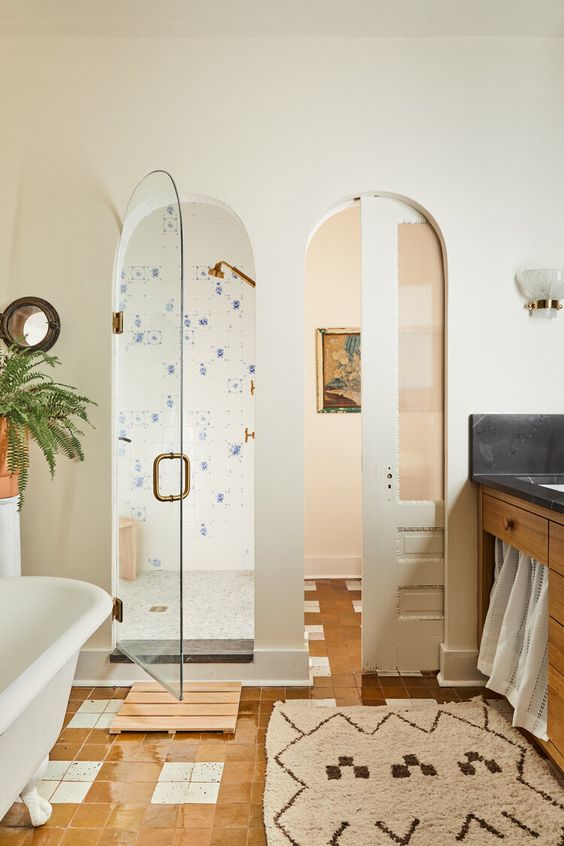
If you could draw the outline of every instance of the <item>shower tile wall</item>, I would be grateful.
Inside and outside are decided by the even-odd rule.
[[[223,258],[254,277],[252,253],[248,237],[241,223],[222,207],[206,203],[182,203],[184,242],[184,313],[182,318],[184,357],[184,451],[191,460],[191,493],[184,503],[184,569],[224,570],[253,569],[253,511],[254,441],[244,442],[245,427],[254,431],[254,404],[250,383],[255,380],[255,291],[226,269],[224,280],[209,276],[207,268]],[[170,261],[171,243],[166,211],[153,215],[141,225],[151,229],[151,257],[160,251],[170,270],[147,262],[146,237],[133,239],[128,249],[122,281],[121,307],[125,310],[125,333],[120,346],[120,374],[127,371],[127,381],[120,377],[118,417],[118,436],[131,438],[131,444],[118,442],[118,513],[137,522],[138,546],[137,565],[139,571],[178,570],[178,506],[156,501],[152,494],[152,463],[156,454],[178,448],[180,373],[178,334],[180,321],[178,284],[174,282],[174,255]],[[178,465],[173,461],[161,464],[161,488],[166,491],[167,479],[178,476]]]

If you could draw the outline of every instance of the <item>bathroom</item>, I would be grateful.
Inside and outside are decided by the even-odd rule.
[[[444,479],[444,618],[436,667],[446,684],[473,691],[483,681],[477,673],[478,493],[469,476],[469,416],[476,413],[559,414],[563,409],[554,370],[563,352],[562,316],[539,322],[529,318],[514,276],[520,268],[563,267],[560,147],[564,120],[560,106],[564,56],[562,19],[556,2],[451,5],[439,0],[401,4],[325,3],[245,4],[237,13],[225,2],[133,6],[24,0],[0,3],[4,171],[0,212],[0,310],[21,296],[36,295],[55,305],[62,331],[51,351],[62,360],[57,376],[96,402],[84,440],[85,462],[59,461],[54,481],[32,445],[29,484],[21,516],[22,575],[81,580],[117,597],[114,450],[135,446],[121,441],[113,404],[114,356],[111,316],[115,309],[115,260],[129,199],[144,176],[158,169],[173,175],[186,224],[191,207],[217,209],[241,235],[241,251],[229,238],[187,265],[212,267],[222,259],[256,279],[256,289],[225,274],[230,291],[236,283],[253,314],[248,340],[254,351],[256,393],[245,409],[252,461],[248,505],[249,560],[233,569],[252,573],[252,604],[242,636],[253,641],[253,662],[184,664],[186,680],[243,682],[240,717],[242,756],[256,743],[253,775],[232,768],[244,801],[226,802],[214,825],[205,809],[192,818],[194,843],[265,843],[256,791],[264,787],[264,738],[273,702],[286,690],[309,689],[310,658],[324,658],[323,650],[304,643],[304,589],[304,579],[320,579],[318,593],[335,598],[328,570],[307,571],[307,556],[360,558],[360,548],[303,550],[310,501],[304,492],[306,396],[310,414],[316,398],[313,327],[305,323],[307,249],[328,214],[377,194],[405,204],[425,218],[437,233],[445,262]],[[78,658],[71,712],[83,701],[122,699],[131,683],[151,680],[134,662],[110,661],[122,624],[107,619],[86,641]],[[142,788],[99,791],[100,819],[121,813],[122,825],[84,824],[92,843],[131,842],[152,842],[141,820],[162,810],[162,839],[184,844],[169,806],[152,805]],[[81,843],[73,820],[88,803],[54,803],[53,826],[32,831],[23,812],[11,811],[13,824],[0,827],[0,843],[31,843],[49,829],[54,843]],[[115,736],[97,727],[69,729],[69,741],[58,741],[60,760],[104,753],[100,761],[119,763]],[[330,686],[339,707],[353,698],[349,658],[336,643],[334,664],[344,683]],[[168,739],[132,740],[143,766],[169,755]],[[218,737],[198,741],[183,737],[183,755],[200,754],[193,744],[207,743],[198,761],[216,762]],[[378,583],[361,597],[364,627],[378,623]],[[341,313],[313,318],[317,327],[356,327],[361,314]],[[362,427],[364,414],[318,415],[327,426]],[[352,605],[334,640],[348,632],[358,653],[359,626]],[[362,327],[366,339],[379,304],[363,302]],[[356,582],[359,570],[333,573]],[[146,552],[140,570],[162,554]],[[178,684],[177,664],[164,683]],[[403,835],[411,823],[399,820],[395,829]],[[310,690],[324,690],[323,675]],[[151,607],[168,603],[151,595]],[[94,732],[88,744],[77,732]],[[309,370],[303,366],[309,342]]]

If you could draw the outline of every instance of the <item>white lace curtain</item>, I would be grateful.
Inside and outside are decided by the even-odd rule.
[[[489,678],[486,687],[506,696],[514,708],[513,725],[524,728],[541,739],[547,740],[547,669],[548,635],[548,568],[525,554],[496,539],[495,552],[495,578],[482,638],[478,664],[478,669]]]

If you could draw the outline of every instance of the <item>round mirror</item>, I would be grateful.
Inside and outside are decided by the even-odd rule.
[[[60,330],[60,317],[52,305],[43,299],[35,297],[23,297],[12,302],[0,316],[0,336],[6,344],[18,346],[22,349],[37,349],[45,351],[49,350],[57,340]]]

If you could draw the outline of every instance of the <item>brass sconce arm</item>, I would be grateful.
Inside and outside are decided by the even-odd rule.
[[[224,260],[219,260],[214,266],[208,269],[209,274],[217,278],[224,278],[224,273],[221,266],[224,266],[228,268],[250,286],[254,288],[256,287],[256,282],[250,277],[242,271]]]

